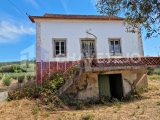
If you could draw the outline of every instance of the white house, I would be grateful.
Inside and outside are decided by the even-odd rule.
[[[71,97],[80,99],[84,100],[90,98],[98,98],[99,95],[104,95],[116,97],[121,98],[127,95],[131,90],[133,86],[140,87],[144,87],[148,85],[146,73],[147,75],[149,65],[152,65],[153,68],[159,66],[160,58],[149,58],[145,59],[143,49],[141,34],[139,32],[135,33],[127,33],[125,27],[123,23],[124,18],[117,17],[113,16],[112,17],[96,15],[72,15],[50,14],[46,14],[42,16],[29,16],[30,20],[36,23],[36,44],[37,48],[36,50],[37,72],[37,84],[40,84],[42,81],[43,74],[49,70],[55,71],[60,70],[65,71],[64,74],[70,74],[67,72],[73,68],[73,67],[78,68],[77,67],[81,68],[76,75],[73,75],[59,91],[59,96]],[[152,61],[158,61],[156,63]],[[151,62],[151,64],[147,63]]]

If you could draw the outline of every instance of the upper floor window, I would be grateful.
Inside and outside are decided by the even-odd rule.
[[[54,50],[55,57],[56,56],[66,56],[66,41],[62,40],[63,41],[59,40],[58,41],[54,41],[54,47],[55,45]]]
[[[110,40],[110,53],[116,54],[117,53],[121,54],[119,53],[121,53],[121,49],[120,40]]]

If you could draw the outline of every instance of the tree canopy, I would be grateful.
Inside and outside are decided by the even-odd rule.
[[[125,24],[127,32],[136,32],[137,28],[138,28],[138,24],[140,24],[141,29],[145,29],[146,31],[146,38],[149,38],[153,36],[157,36],[160,35],[160,0],[98,0],[96,6],[98,10],[99,13],[102,14],[112,16],[124,16],[125,18],[124,24]]]

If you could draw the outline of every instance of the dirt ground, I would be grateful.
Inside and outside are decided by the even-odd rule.
[[[3,83],[3,79],[5,78],[5,74],[2,79],[0,81],[0,92],[7,91],[11,92],[15,92],[20,86],[20,83],[18,86],[18,80],[11,78],[11,82],[10,86],[4,86]],[[25,78],[23,82],[22,84],[21,82],[21,87],[28,86],[34,86],[35,84],[35,80],[33,80],[30,82],[28,82],[27,77],[26,79],[26,75]]]
[[[142,94],[143,98],[142,100],[136,100],[132,102],[123,102],[121,107],[119,109],[118,107],[114,105],[109,107],[109,106],[98,104],[100,105],[94,105],[93,104],[91,108],[85,108],[82,110],[75,110],[75,107],[69,108],[69,110],[51,111],[47,110],[42,106],[37,107],[38,100],[30,100],[30,101],[26,99],[16,101],[12,101],[4,104],[0,106],[0,120],[14,120],[18,119],[25,120],[72,120],[121,120],[160,120],[160,80],[149,80],[149,86],[151,86],[155,88],[158,88],[158,90],[156,89],[149,90],[149,91]],[[87,115],[91,117],[84,116]]]

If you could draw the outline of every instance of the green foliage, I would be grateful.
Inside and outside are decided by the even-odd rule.
[[[9,95],[13,97],[13,100],[18,99],[20,99],[25,98],[25,97],[34,99],[39,98],[42,102],[42,104],[47,104],[54,103],[54,107],[58,106],[62,104],[62,101],[56,96],[56,92],[60,86],[61,87],[64,83],[64,79],[61,77],[63,72],[59,71],[54,73],[53,74],[52,72],[50,76],[46,74],[43,78],[43,82],[41,87],[41,85],[36,87],[22,88],[20,89],[16,92],[12,94]],[[21,76],[23,75],[19,75],[18,80],[21,80]]]
[[[32,110],[32,112],[34,115],[38,113],[39,109],[40,108],[36,107]]]
[[[154,69],[150,69],[147,74],[149,75],[153,75],[154,73]]]
[[[26,66],[28,69],[29,67],[29,63],[27,61]]]
[[[8,94],[8,98],[7,96],[6,102],[8,102],[14,99],[13,98],[13,97],[9,95]]]
[[[18,74],[14,73],[10,76],[14,79],[17,79],[18,78]]]
[[[27,74],[27,80],[30,81],[31,81],[32,75],[31,74]]]
[[[6,86],[10,86],[11,82],[10,78],[11,80],[11,77],[6,75],[4,80],[3,81],[3,85]]]
[[[91,119],[91,118],[95,116],[92,114],[86,114],[88,115],[84,115],[83,114],[82,119],[87,120]]]
[[[159,0],[149,0],[151,1],[145,0],[136,0],[138,1],[132,0],[98,0],[96,6],[100,14],[105,14],[111,16],[119,16],[117,15],[125,16],[125,22],[124,22],[126,26],[127,32],[131,32],[134,33],[138,30],[137,29],[139,23],[141,24],[141,28],[146,30],[146,38],[150,38],[152,36],[157,36],[160,34],[159,30],[160,24],[159,26],[160,13],[159,15],[160,9],[160,2],[157,1]]]
[[[76,110],[81,110],[82,108],[83,110],[84,104],[77,104]]]
[[[33,74],[32,76],[33,80],[36,80],[36,74]]]
[[[0,68],[0,70],[1,68],[3,72],[14,72],[13,67],[14,66],[9,65],[8,66],[4,66]]]
[[[23,83],[25,76],[26,75],[22,74],[18,76],[18,83]]]
[[[0,72],[3,72],[3,70],[4,69],[0,68]]]
[[[3,74],[0,74],[0,81],[3,77]]]
[[[157,105],[160,105],[160,101],[157,101]]]
[[[150,75],[147,76],[149,80],[160,80],[160,75],[158,76],[148,76]]]
[[[90,102],[85,102],[84,105],[85,106],[89,108],[91,108],[91,104],[92,105]]]

